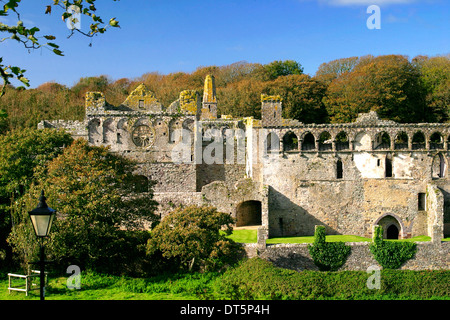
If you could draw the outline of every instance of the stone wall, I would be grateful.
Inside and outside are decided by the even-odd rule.
[[[308,244],[283,244],[269,245],[264,249],[258,249],[256,244],[245,244],[244,246],[248,257],[258,256],[272,262],[276,266],[300,271],[305,270],[319,270],[313,261],[308,250]],[[405,270],[427,270],[450,269],[450,242],[442,242],[437,244],[430,242],[417,242],[417,251],[414,258],[407,261],[400,269]],[[346,244],[351,246],[351,252],[345,264],[338,270],[361,270],[366,271],[369,266],[376,266],[381,267],[373,257],[369,249],[370,242],[355,242]]]

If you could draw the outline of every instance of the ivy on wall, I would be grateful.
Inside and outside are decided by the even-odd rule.
[[[373,241],[369,248],[372,254],[376,260],[383,268],[388,269],[397,269],[408,260],[414,257],[417,247],[416,243],[410,242],[401,242],[387,241],[383,240],[383,228],[380,226],[375,226],[374,231]]]
[[[309,252],[316,266],[322,271],[335,271],[341,267],[346,261],[351,251],[351,247],[346,245],[344,242],[326,242],[326,235],[324,226],[316,226],[315,230],[314,239],[314,243],[308,246]]]

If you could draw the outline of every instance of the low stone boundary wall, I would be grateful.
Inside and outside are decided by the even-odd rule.
[[[308,244],[278,244],[268,245],[264,248],[259,247],[256,243],[244,245],[248,257],[253,257],[257,256],[272,262],[275,266],[300,271],[307,269],[310,270],[319,270],[313,261],[308,250]],[[417,242],[417,248],[415,257],[407,261],[400,269],[409,270],[429,270],[450,269],[450,242],[433,243],[431,242]],[[346,244],[351,246],[352,250],[345,264],[338,270],[359,270],[366,271],[369,266],[376,266],[381,267],[373,257],[369,249],[370,242],[353,242]]]

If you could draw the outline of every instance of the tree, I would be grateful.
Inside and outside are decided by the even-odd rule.
[[[240,250],[239,246],[226,236],[231,234],[233,221],[232,217],[228,214],[219,212],[213,207],[205,207],[189,206],[184,208],[177,208],[166,216],[159,225],[154,228],[151,233],[151,237],[148,242],[148,253],[153,254],[159,251],[165,258],[172,259],[180,263],[181,268],[192,270],[198,268],[208,270],[212,270],[220,268],[227,264],[234,262],[238,257]]]
[[[23,130],[11,132],[0,137],[0,144],[3,148],[0,148],[0,198],[9,200],[11,196],[18,197],[28,188],[34,180],[34,172],[37,167],[45,165],[45,163],[62,153],[64,146],[70,145],[73,140],[69,134],[63,131],[46,129],[42,130],[32,129],[25,129]]]
[[[426,91],[426,104],[429,111],[427,114],[429,117],[426,121],[441,122],[448,122],[450,119],[450,55],[445,56],[438,56],[429,58],[427,57],[421,57],[420,62],[418,64],[421,75],[421,81]]]
[[[137,195],[133,193],[134,183],[133,171],[135,166],[133,162],[109,152],[107,148],[89,146],[85,140],[79,139],[64,149],[63,153],[36,171],[36,181],[16,205],[13,212],[14,227],[8,240],[23,260],[30,259],[35,252],[28,252],[26,248],[34,245],[28,241],[26,233],[31,229],[27,212],[35,207],[40,190],[45,190],[48,205],[57,211],[57,217],[52,228],[51,236],[48,246],[49,254],[56,263],[66,267],[71,264],[76,264],[83,268],[119,273],[129,257],[128,253],[136,249],[136,241],[129,240],[137,236],[146,241],[140,232],[146,222],[150,225],[159,219],[154,213],[156,206],[152,192]],[[140,244],[145,248],[145,242]]]
[[[300,63],[292,60],[287,60],[283,61],[274,61],[270,63],[263,66],[262,70],[259,71],[263,74],[261,76],[263,81],[273,80],[281,76],[293,75],[296,74],[298,75],[303,74],[303,68]]]
[[[106,32],[108,27],[119,27],[118,21],[114,18],[111,18],[108,23],[105,23],[100,16],[96,14],[95,0],[79,0],[73,1],[67,0],[63,1],[57,0],[53,0],[53,4],[43,7],[44,14],[50,14],[55,7],[63,10],[61,16],[64,22],[68,21],[72,26],[69,36],[70,37],[76,32],[91,38],[99,34]],[[0,16],[7,16],[12,15],[17,18],[17,25],[9,25],[4,23],[0,23],[0,32],[6,35],[0,42],[11,40],[21,43],[27,50],[43,48],[47,48],[55,54],[62,57],[63,53],[58,45],[53,41],[57,38],[53,35],[39,35],[40,30],[37,26],[27,27],[21,19],[19,9],[21,0],[0,0],[3,5],[0,9]],[[1,56],[0,58],[0,76],[3,80],[3,86],[0,93],[0,97],[4,95],[6,86],[11,83],[10,80],[15,78],[21,82],[24,86],[29,86],[29,81],[25,76],[26,70],[22,69],[18,66],[13,66],[5,65]],[[77,18],[78,14],[82,14],[91,17],[92,21],[87,32],[77,28],[73,27],[78,23]]]
[[[279,95],[283,98],[283,112],[285,118],[296,119],[305,123],[322,123],[326,122],[327,118],[325,107],[322,102],[322,98],[324,97],[326,90],[325,84],[307,75],[302,74],[300,75],[296,75],[282,76],[273,81],[268,84],[270,94]]]
[[[402,122],[416,122],[423,121],[425,114],[425,108],[424,93],[419,80],[420,74],[414,65],[410,63],[406,57],[398,55],[377,56],[372,59],[365,59],[363,63],[359,63],[351,72],[347,72],[334,79],[328,87],[324,102],[331,122],[352,122],[360,112],[376,111],[382,118]]]
[[[34,173],[37,167],[41,166],[62,153],[63,147],[70,144],[72,140],[71,136],[63,131],[49,130],[36,130],[26,129],[19,131],[9,132],[2,136],[0,135],[0,169],[0,252],[5,251],[8,262],[11,262],[11,249],[8,245],[6,240],[11,230],[11,219],[10,212],[13,205],[29,188],[34,181]]]

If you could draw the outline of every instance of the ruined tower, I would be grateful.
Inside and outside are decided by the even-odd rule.
[[[278,95],[269,95],[261,94],[261,113],[262,125],[271,127],[272,126],[282,126],[282,98]]]
[[[217,119],[217,101],[216,97],[215,78],[211,75],[207,75],[205,79],[204,88],[202,107],[201,114],[201,119]]]

